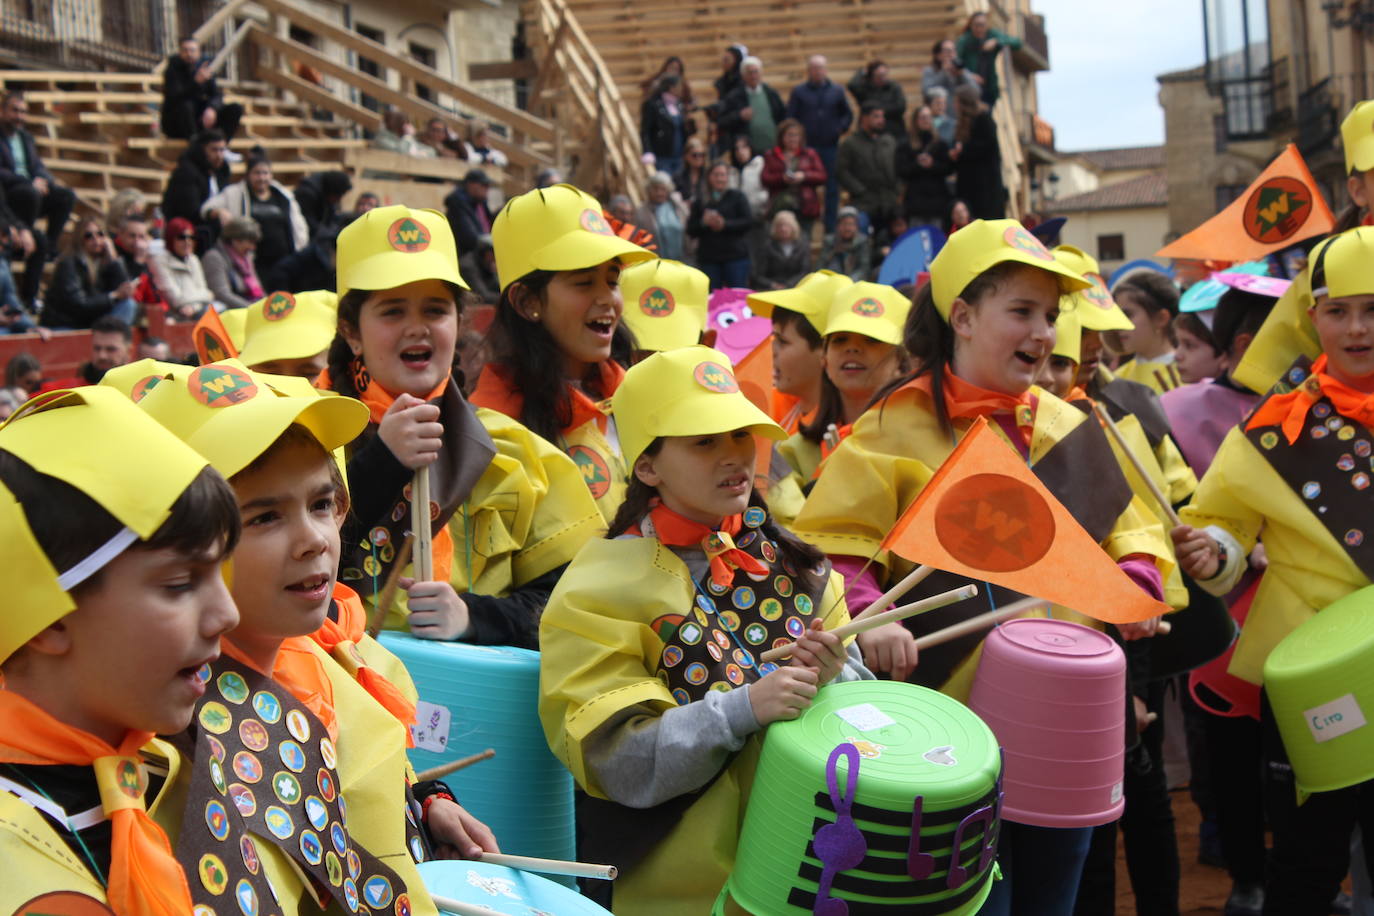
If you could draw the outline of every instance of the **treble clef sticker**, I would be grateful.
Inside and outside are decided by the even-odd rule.
[[[844,900],[829,896],[836,873],[857,867],[867,855],[867,842],[851,816],[852,807],[856,793],[858,774],[861,758],[858,750],[852,743],[843,743],[833,749],[826,764],[826,782],[831,802],[836,815],[835,823],[825,825],[816,832],[813,841],[813,848],[823,867],[813,911],[814,916],[848,916],[848,906]],[[840,794],[837,769],[841,757],[847,761],[846,791]]]

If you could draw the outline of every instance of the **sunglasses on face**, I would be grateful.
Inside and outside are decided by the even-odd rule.
[[[182,240],[194,240],[196,236],[194,233],[185,233],[180,235],[176,236],[177,239]]]

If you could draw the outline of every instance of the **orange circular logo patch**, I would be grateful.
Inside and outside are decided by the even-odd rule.
[[[114,911],[106,905],[87,895],[70,891],[57,891],[42,894],[23,904],[14,911],[14,916],[113,916]]]
[[[208,328],[200,328],[196,344],[202,363],[217,362],[229,358],[233,355],[226,342],[219,337]]]
[[[126,759],[119,763],[116,776],[119,789],[130,798],[142,798],[144,788],[141,771],[137,764],[131,760]]]
[[[1270,179],[1252,192],[1245,204],[1242,219],[1245,230],[1252,239],[1263,244],[1280,243],[1294,236],[1312,213],[1312,194],[1302,182],[1290,177],[1281,176]]]
[[[1086,280],[1091,284],[1087,289],[1081,291],[1084,298],[1093,305],[1105,310],[1111,308],[1114,304],[1104,279],[1100,274],[1090,272],[1083,275]]]
[[[1005,243],[1011,247],[1042,260],[1053,261],[1054,257],[1038,239],[1021,226],[1008,227],[1003,236]]]
[[[934,527],[937,538],[954,559],[973,568],[993,572],[1010,572],[1031,566],[1047,554],[1054,540],[1055,519],[1046,500],[1026,484],[1002,474],[975,474],[953,485],[936,506]]]
[[[611,236],[615,234],[601,213],[591,209],[584,209],[580,215],[579,224],[584,230],[598,234]]]
[[[853,313],[862,317],[874,318],[882,316],[885,312],[885,308],[882,302],[872,297],[865,297],[855,302],[851,307]]]
[[[609,491],[611,479],[609,469],[604,458],[592,449],[581,445],[571,446],[568,453],[581,472],[584,480],[594,499],[599,499]]]
[[[131,400],[136,403],[140,402],[154,387],[162,381],[161,376],[151,375],[137,381],[131,390],[130,395]]]
[[[694,379],[704,388],[715,393],[733,393],[739,391],[738,384],[730,371],[718,363],[711,361],[706,361],[697,365],[694,371]]]
[[[429,247],[431,239],[428,229],[421,223],[409,217],[404,217],[392,223],[387,232],[387,241],[395,250],[407,253],[421,253]]]
[[[668,317],[675,309],[675,300],[671,292],[661,287],[651,287],[643,292],[639,299],[639,308],[645,315],[655,318]]]
[[[234,367],[210,365],[196,369],[188,378],[188,389],[195,400],[207,406],[218,408],[247,401],[258,394],[258,386],[247,373]]]
[[[285,318],[294,311],[296,304],[294,297],[291,293],[284,291],[278,291],[270,295],[263,304],[263,317],[270,321],[277,321]]]

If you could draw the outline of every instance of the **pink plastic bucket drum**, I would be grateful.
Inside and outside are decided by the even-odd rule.
[[[1000,625],[986,638],[968,705],[992,730],[1004,749],[1004,820],[1036,826],[1065,828],[1102,825],[1118,818],[1124,807],[1123,791],[1125,695],[1125,654],[1105,634],[1075,623],[1045,619],[1019,619]]]

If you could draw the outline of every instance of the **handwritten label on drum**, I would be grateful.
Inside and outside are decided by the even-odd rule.
[[[1365,717],[1353,694],[1347,694],[1323,705],[1305,710],[1303,715],[1315,742],[1322,743],[1361,728],[1367,724]]]
[[[427,751],[438,753],[444,752],[448,745],[451,720],[451,713],[447,707],[418,700],[416,704],[416,723],[410,727],[416,748]]]
[[[866,732],[896,724],[895,720],[869,702],[836,710],[834,714],[859,731]]]

